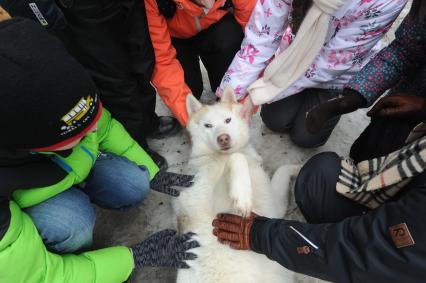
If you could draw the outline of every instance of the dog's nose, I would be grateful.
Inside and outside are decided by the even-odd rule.
[[[221,148],[225,148],[229,147],[231,139],[231,137],[227,134],[222,134],[217,137],[217,141],[219,145]]]

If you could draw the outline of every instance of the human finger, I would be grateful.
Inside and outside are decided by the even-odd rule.
[[[226,214],[222,213],[217,215],[217,218],[222,221],[229,222],[231,223],[240,225],[243,219],[242,217],[237,215],[231,214]]]
[[[212,224],[213,224],[213,227],[218,228],[221,230],[237,233],[240,231],[240,225],[238,225],[231,223],[226,222],[215,219]]]

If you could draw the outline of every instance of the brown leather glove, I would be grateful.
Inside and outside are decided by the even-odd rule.
[[[0,21],[11,19],[11,17],[7,11],[5,10],[0,6]]]
[[[218,214],[216,220],[215,218],[212,224],[214,228],[213,233],[218,239],[220,243],[229,245],[231,248],[239,250],[250,250],[250,230],[253,223],[255,219],[258,215],[252,212],[249,218],[244,218],[240,216],[229,214]]]
[[[421,120],[426,118],[425,98],[403,93],[399,93],[401,94],[396,94],[387,96],[378,101],[373,107],[367,114],[368,116],[373,117],[381,117],[404,118],[412,118]]]

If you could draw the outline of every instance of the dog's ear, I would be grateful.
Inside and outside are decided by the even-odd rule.
[[[202,104],[191,94],[188,94],[186,98],[186,107],[188,115],[189,116],[196,112],[202,108]]]
[[[228,85],[227,85],[224,90],[221,97],[221,102],[232,103],[236,103],[238,102],[236,96],[232,87]]]

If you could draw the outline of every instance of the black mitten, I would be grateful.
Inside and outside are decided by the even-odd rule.
[[[363,96],[357,92],[349,89],[345,89],[342,96],[337,97],[330,100],[322,104],[317,105],[310,110],[307,114],[306,119],[306,126],[308,131],[312,134],[317,134],[323,127],[326,122],[331,119],[337,116],[355,111],[356,110],[365,106],[366,106],[367,102]]]
[[[133,255],[136,270],[146,266],[153,267],[163,267],[186,268],[190,268],[185,261],[190,260],[194,260],[197,256],[194,254],[186,251],[199,247],[198,242],[192,239],[193,233],[189,233],[178,236],[175,230],[166,229],[152,235],[142,242],[137,244],[131,248]]]
[[[175,173],[170,172],[160,171],[151,181],[150,185],[153,190],[163,193],[168,194],[175,197],[179,196],[180,192],[172,187],[173,186],[185,187],[189,187],[193,184],[193,180],[194,176]]]

